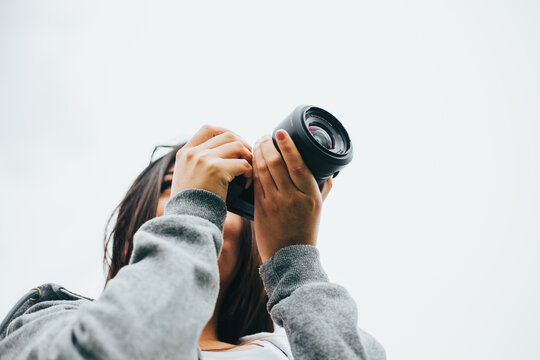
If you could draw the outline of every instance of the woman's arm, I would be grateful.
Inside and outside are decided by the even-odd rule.
[[[293,245],[281,249],[260,267],[260,273],[269,297],[268,308],[273,320],[280,326],[284,327],[295,359],[359,359],[382,360],[386,359],[384,349],[372,336],[357,328],[357,310],[355,302],[344,287],[330,282],[320,263],[318,248],[310,245]]]
[[[315,246],[322,202],[331,187],[330,179],[319,189],[313,176],[303,161],[293,141],[287,133],[281,130],[275,133],[281,156],[270,138],[263,139],[255,146],[253,159],[255,207],[254,226],[257,245],[263,261],[260,272],[269,297],[268,309],[274,321],[285,328],[294,358],[298,360],[305,359],[385,359],[384,350],[376,341],[357,327],[357,311],[355,303],[345,288],[337,284],[330,283],[320,263],[318,250]]]
[[[225,202],[217,195],[206,190],[190,189],[177,194],[166,204],[164,216],[147,221],[135,234],[133,254],[129,265],[122,268],[115,278],[111,280],[99,298],[91,302],[59,302],[55,304],[38,303],[13,321],[9,328],[9,335],[0,341],[0,354],[2,359],[54,359],[58,358],[81,359],[107,358],[112,359],[170,359],[174,358],[197,359],[198,337],[213,312],[218,293],[219,277],[217,258],[222,246],[222,231],[226,213]]]
[[[225,199],[229,181],[241,174],[251,177],[251,148],[234,134],[224,129],[204,126],[176,155],[172,195],[164,210],[164,215],[146,222],[135,234],[133,252],[128,266],[123,267],[109,283],[99,298],[92,302],[38,302],[9,324],[8,335],[0,341],[0,355],[1,359],[139,359],[196,359],[198,352],[198,337],[213,313],[218,294],[219,278],[217,259],[223,244],[222,234],[226,213]]]

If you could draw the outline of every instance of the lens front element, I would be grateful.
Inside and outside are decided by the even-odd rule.
[[[322,109],[312,107],[305,110],[305,118],[304,120],[306,128],[311,136],[321,147],[330,152],[336,154],[346,154],[349,149],[349,143],[348,136],[340,123],[332,115],[324,113]]]
[[[316,125],[309,125],[308,128],[311,134],[316,141],[323,147],[331,151],[334,147],[334,140],[333,142],[331,135],[322,128]]]

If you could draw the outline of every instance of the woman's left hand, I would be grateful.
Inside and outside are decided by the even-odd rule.
[[[263,263],[283,247],[302,244],[315,246],[322,203],[328,194],[332,186],[332,178],[327,179],[320,190],[314,177],[303,161],[294,143],[288,134],[283,130],[279,130],[276,134],[276,139],[282,155],[278,152],[269,136],[258,141],[253,151],[254,205],[254,225],[255,237],[260,255]]]

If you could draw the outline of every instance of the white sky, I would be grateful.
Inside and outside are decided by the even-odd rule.
[[[488,1],[274,2],[264,5],[250,1],[180,3],[156,1],[139,4],[135,2],[0,1],[0,272],[1,276],[0,317],[31,287],[52,281],[80,294],[98,298],[103,285],[102,246],[105,221],[149,159],[153,145],[173,139],[189,138],[204,122],[230,128],[252,143],[279,123],[297,104],[308,103],[320,106],[335,114],[349,130],[356,150],[354,162],[337,177],[323,211],[318,243],[325,268],[332,281],[345,285],[358,304],[359,326],[374,335],[385,347],[390,359],[538,359],[540,323],[540,190],[540,123],[540,3],[536,1]]]

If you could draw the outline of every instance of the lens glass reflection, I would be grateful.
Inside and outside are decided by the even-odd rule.
[[[308,128],[314,139],[323,147],[329,150],[335,149],[334,148],[334,142],[330,134],[322,128],[316,125],[309,125]]]
[[[304,121],[306,127],[305,128],[318,145],[331,153],[341,155],[347,153],[349,147],[348,136],[338,120],[329,115],[325,117],[323,113],[315,108],[311,108],[306,111]]]

